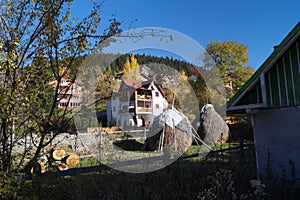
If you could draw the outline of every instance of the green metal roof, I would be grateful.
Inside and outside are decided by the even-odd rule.
[[[254,81],[259,81],[259,78],[261,74],[270,64],[284,48],[289,42],[300,30],[300,22],[297,23],[297,24],[289,33],[283,40],[274,50],[271,54],[265,61],[257,70],[252,76],[237,92],[227,103],[227,107],[229,108],[230,107],[235,103],[238,98],[241,98],[245,91],[249,90],[252,85]]]

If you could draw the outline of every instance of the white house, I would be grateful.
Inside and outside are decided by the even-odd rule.
[[[146,81],[139,82],[131,80],[125,80],[123,79],[120,86],[119,90],[113,92],[111,98],[107,103],[107,116],[109,119],[109,121],[114,121],[117,126],[148,126],[152,124],[154,118],[161,113],[168,107],[168,103],[165,97],[165,94],[161,86],[157,84],[154,80]]]

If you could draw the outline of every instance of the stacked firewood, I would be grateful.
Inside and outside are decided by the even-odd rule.
[[[75,166],[79,164],[79,159],[77,155],[73,154],[68,154],[62,149],[55,149],[52,153],[52,157],[54,160],[53,166],[54,165],[56,165],[60,171],[68,170],[69,166]]]
[[[67,170],[70,166],[77,166],[79,163],[79,157],[75,154],[68,154],[62,149],[54,149],[49,157],[45,155],[41,157],[37,160],[31,160],[27,165],[25,168],[26,174],[30,176],[34,174],[39,174],[44,173],[46,172],[46,168],[51,167],[57,167],[59,171],[63,171]]]

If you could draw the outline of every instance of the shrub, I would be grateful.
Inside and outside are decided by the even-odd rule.
[[[18,189],[19,191],[20,186],[19,182],[16,180],[15,176],[6,174],[7,173],[0,172],[0,199],[9,199],[7,200],[13,199],[17,199],[18,193]]]

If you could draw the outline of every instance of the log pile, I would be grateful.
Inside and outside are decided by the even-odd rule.
[[[78,165],[79,163],[79,157],[75,154],[67,154],[65,150],[59,148],[57,149],[53,149],[51,153],[50,157],[49,157],[45,155],[41,157],[37,160],[32,160],[29,162],[25,168],[26,174],[30,176],[34,174],[38,174],[45,173],[46,171],[46,167],[48,166],[56,167],[60,171],[64,171],[69,169],[69,165],[73,167]]]
[[[55,149],[52,153],[52,157],[54,160],[53,166],[54,165],[58,166],[57,167],[60,171],[64,171],[68,169],[70,165],[71,166],[75,166],[79,164],[79,159],[77,155],[75,154],[69,154],[69,155],[64,151],[66,150],[60,149]]]

